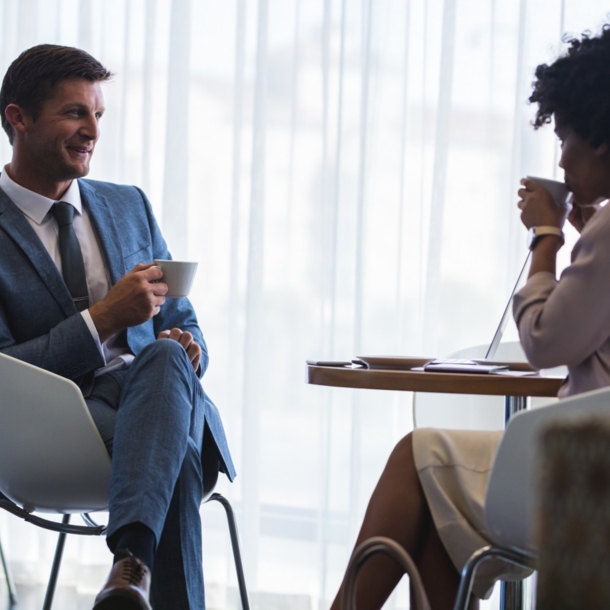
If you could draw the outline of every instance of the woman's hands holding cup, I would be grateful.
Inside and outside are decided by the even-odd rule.
[[[524,178],[520,181],[524,188],[519,189],[518,194],[520,198],[518,206],[521,211],[521,219],[526,228],[545,226],[554,226],[562,229],[571,207],[566,204],[558,204],[550,193],[536,182],[529,178]]]

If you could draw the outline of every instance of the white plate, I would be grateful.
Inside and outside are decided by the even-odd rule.
[[[433,358],[390,356],[358,356],[356,361],[360,361],[365,364],[367,368],[374,369],[399,370],[409,370],[415,367],[421,367],[433,360]]]

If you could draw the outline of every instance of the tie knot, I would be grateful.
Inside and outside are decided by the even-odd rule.
[[[55,202],[51,208],[50,212],[55,218],[57,222],[59,227],[67,225],[72,224],[74,216],[75,210],[74,206],[66,202]]]

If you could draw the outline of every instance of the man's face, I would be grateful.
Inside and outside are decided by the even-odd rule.
[[[24,119],[26,126],[23,142],[28,159],[41,171],[57,181],[64,181],[85,176],[89,173],[89,165],[95,146],[100,134],[99,123],[104,111],[104,101],[100,83],[79,79],[72,79],[58,82],[53,91],[53,97],[44,102],[41,112],[36,121],[26,115]]]
[[[581,206],[592,205],[601,198],[608,198],[610,194],[610,155],[607,150],[607,146],[594,147],[579,136],[571,129],[556,122],[555,131],[561,142],[561,156],[559,162],[559,166],[564,169],[566,185],[573,192],[575,201]]]

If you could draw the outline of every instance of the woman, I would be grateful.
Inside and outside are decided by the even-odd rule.
[[[530,101],[539,104],[533,127],[538,128],[555,119],[555,131],[561,142],[561,160],[567,185],[577,203],[569,215],[570,222],[582,233],[572,253],[572,263],[556,281],[556,256],[564,241],[560,231],[550,231],[534,240],[528,283],[514,298],[514,314],[525,353],[535,367],[548,368],[567,364],[570,375],[558,394],[563,397],[610,385],[610,205],[601,208],[597,201],[610,198],[610,25],[606,25],[599,36],[570,41],[568,53],[549,66],[539,65]],[[401,440],[393,451],[369,503],[357,544],[373,536],[387,536],[399,542],[415,558],[433,610],[452,609],[459,581],[459,572],[470,555],[477,549],[488,544],[483,521],[483,504],[488,477],[502,433],[419,429]],[[397,565],[384,556],[373,557],[362,571],[357,590],[357,610],[379,609],[403,575]],[[521,218],[525,226],[563,228],[569,209],[556,205],[549,193],[532,180],[523,179],[519,190]],[[477,599],[489,596],[495,579],[517,579],[526,573],[498,560],[482,565],[475,580],[472,608],[478,607]],[[330,610],[340,609],[341,588]]]

